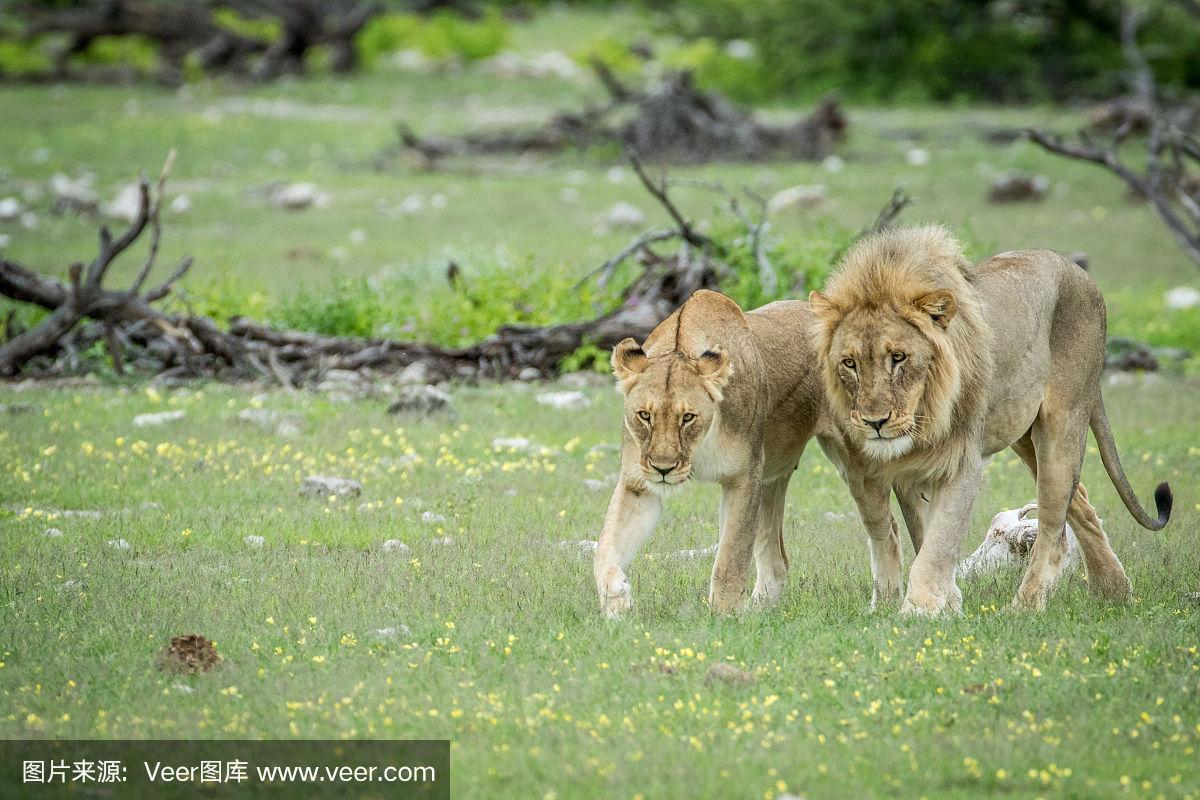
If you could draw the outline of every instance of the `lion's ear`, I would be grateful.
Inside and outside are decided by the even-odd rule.
[[[648,367],[648,359],[646,353],[638,343],[632,338],[626,338],[617,344],[614,348],[611,360],[614,373],[623,389],[627,389],[630,383]]]
[[[841,316],[841,309],[832,301],[826,296],[820,292],[813,290],[809,296],[809,300],[813,313],[822,321],[828,323],[835,323]]]
[[[715,397],[719,398],[721,390],[727,382],[731,374],[731,365],[729,356],[723,349],[715,348],[704,351],[696,361],[696,370],[709,386]]]
[[[935,323],[944,329],[948,327],[957,310],[957,303],[953,294],[947,290],[936,290],[919,298],[914,302],[917,308],[931,317]]]

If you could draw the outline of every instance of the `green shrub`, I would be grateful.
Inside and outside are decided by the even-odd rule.
[[[272,41],[279,37],[282,31],[281,26],[277,20],[268,17],[260,18],[254,18],[244,17],[234,10],[227,8],[216,8],[213,13],[213,20],[219,26],[231,32],[248,38]]]
[[[44,73],[52,69],[53,61],[46,53],[41,41],[25,42],[18,39],[0,39],[0,74],[15,75],[26,75]]]
[[[715,89],[736,100],[747,102],[761,101],[771,96],[770,83],[765,66],[756,54],[748,58],[734,57],[711,38],[702,37],[669,54],[664,60],[667,65],[674,68],[691,70],[699,86],[708,89]]]
[[[363,66],[369,67],[375,64],[380,56],[386,53],[409,49],[417,50],[432,58],[442,60],[455,58],[467,62],[490,57],[501,51],[509,41],[509,27],[497,10],[490,10],[478,20],[469,20],[456,13],[447,11],[438,12],[427,19],[411,14],[387,14],[376,17],[364,28],[354,42]]]
[[[574,59],[579,63],[585,66],[589,65],[593,60],[598,60],[619,76],[631,77],[640,74],[642,62],[640,58],[633,53],[629,44],[618,39],[610,37],[603,37],[594,41],[584,48],[573,54]]]
[[[155,67],[158,60],[158,47],[154,42],[140,35],[128,35],[124,36],[101,36],[94,39],[84,51],[72,57],[75,63],[111,66],[128,66],[142,73],[150,73]]]
[[[742,38],[754,43],[764,68],[761,73],[763,95],[817,96],[833,89],[859,100],[960,100],[1021,101],[1107,95],[1124,90],[1125,63],[1118,33],[1122,4],[1114,0],[871,0],[855,3],[831,3],[826,0],[690,0],[672,11],[674,28],[688,37],[708,37],[719,43]],[[1160,78],[1200,87],[1200,59],[1195,58],[1195,26],[1180,10],[1158,2],[1141,30],[1142,47]]]

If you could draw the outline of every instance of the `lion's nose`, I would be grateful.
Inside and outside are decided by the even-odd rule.
[[[864,416],[863,420],[866,424],[874,428],[877,432],[881,432],[882,426],[887,422],[890,417],[890,413],[879,419],[866,419]]]
[[[665,477],[674,469],[675,465],[673,465],[666,467],[661,467],[652,464],[653,468],[658,472],[664,477]]]

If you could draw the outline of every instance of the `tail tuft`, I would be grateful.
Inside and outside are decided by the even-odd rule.
[[[1172,492],[1167,482],[1161,482],[1156,489],[1154,495],[1158,516],[1156,529],[1160,529],[1166,525],[1170,518],[1173,505],[1173,497]]]

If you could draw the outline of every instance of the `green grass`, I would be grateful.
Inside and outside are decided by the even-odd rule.
[[[455,796],[680,796],[772,796],[782,784],[807,797],[843,797],[851,784],[863,797],[974,797],[986,793],[1086,797],[1186,797],[1199,788],[1200,609],[1183,594],[1196,588],[1200,483],[1194,439],[1197,382],[1141,381],[1106,391],[1118,442],[1139,492],[1166,478],[1177,493],[1176,517],[1161,535],[1135,528],[1091,454],[1083,475],[1135,586],[1136,604],[1116,609],[1091,599],[1078,569],[1064,580],[1044,614],[1008,612],[1019,575],[1008,572],[966,583],[962,619],[917,620],[867,612],[870,582],[865,543],[840,480],[816,451],[805,456],[792,484],[785,531],[794,571],[780,608],[743,619],[713,619],[704,604],[710,560],[670,556],[714,541],[716,491],[704,485],[677,497],[632,572],[636,611],[618,624],[601,620],[581,539],[594,538],[608,495],[584,487],[587,477],[611,482],[618,456],[609,450],[619,425],[619,400],[607,387],[588,390],[594,404],[581,412],[546,411],[525,387],[459,388],[457,419],[387,417],[381,400],[335,405],[322,396],[275,393],[252,399],[242,389],[214,386],[171,393],[115,387],[3,390],[0,402],[34,407],[4,419],[0,527],[0,737],[450,737]],[[964,549],[974,548],[992,514],[1031,499],[1034,487],[1013,456],[993,461]],[[171,636],[191,631],[216,639],[225,665],[208,675],[181,679],[156,669],[155,654]],[[298,482],[314,472],[362,480],[363,497],[348,502],[298,498]],[[291,440],[235,420],[238,411],[254,405],[298,415],[303,434]],[[754,687],[707,685],[706,668],[722,659],[756,672]],[[134,414],[181,408],[188,416],[163,428],[134,428]],[[526,436],[535,443],[528,453],[495,452],[496,436]],[[404,556],[381,549],[393,537],[412,547]],[[57,514],[63,510],[103,510],[99,519]],[[425,511],[446,516],[444,524],[422,522]],[[249,534],[265,537],[261,549],[243,543]],[[127,539],[126,552],[105,544]]]

